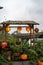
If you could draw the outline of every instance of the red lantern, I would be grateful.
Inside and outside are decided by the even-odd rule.
[[[2,48],[6,48],[7,46],[7,42],[2,42],[1,46]]]
[[[22,30],[22,27],[18,26],[20,27],[17,27],[17,30],[20,31]]]
[[[27,60],[27,55],[26,54],[22,54],[20,58],[23,60]]]
[[[37,28],[36,27],[34,31],[37,33],[39,32],[39,29]]]
[[[27,33],[28,32],[29,32],[31,28],[28,26],[26,28]]]

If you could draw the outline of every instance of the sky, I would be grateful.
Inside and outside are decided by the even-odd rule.
[[[38,27],[40,31],[43,31],[43,0],[0,0],[0,6],[3,6],[3,9],[0,9],[0,23],[7,20],[31,20],[35,21],[41,25],[35,26]]]

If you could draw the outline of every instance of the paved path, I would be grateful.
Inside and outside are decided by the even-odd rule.
[[[16,61],[11,63],[13,64],[11,65],[31,65],[29,62],[30,61],[22,61],[24,62],[20,61]],[[34,64],[32,65],[37,65],[38,64]],[[8,64],[10,65],[12,64]]]

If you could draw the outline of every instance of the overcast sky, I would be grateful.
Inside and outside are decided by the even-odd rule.
[[[3,9],[0,10],[0,22],[3,22],[5,20],[33,20],[39,23],[41,25],[38,26],[41,31],[43,30],[43,0],[0,0],[0,6],[3,6]]]

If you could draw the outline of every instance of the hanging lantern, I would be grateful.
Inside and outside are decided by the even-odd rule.
[[[23,60],[27,60],[27,55],[26,54],[22,54],[20,58]]]
[[[28,26],[26,28],[27,33],[28,32],[29,32],[31,28]]]
[[[2,42],[1,46],[2,48],[6,48],[7,46],[7,42]]]
[[[17,26],[17,31],[19,31],[19,33],[22,29],[23,28],[19,26],[18,28]]]
[[[8,25],[6,28],[6,32],[9,32],[11,29]]]
[[[21,45],[21,42],[16,42],[16,45]]]
[[[37,33],[39,32],[39,29],[37,28],[36,27],[34,31]]]

